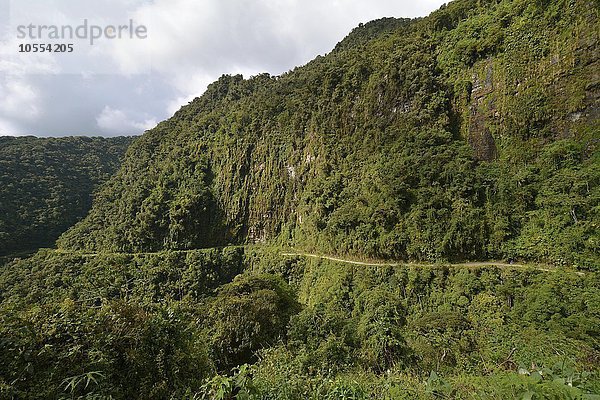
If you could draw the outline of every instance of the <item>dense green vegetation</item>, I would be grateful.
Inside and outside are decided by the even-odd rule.
[[[132,141],[131,138],[90,138],[78,137],[56,138],[12,137],[0,137],[0,256],[36,250],[37,248],[52,246],[57,238],[71,226],[85,216],[91,207],[93,191],[116,171],[127,148]]]
[[[600,196],[598,101],[598,6],[594,0],[558,0],[539,2],[519,0],[456,0],[426,18],[417,20],[380,19],[357,28],[329,54],[279,77],[260,75],[244,81],[241,76],[224,76],[203,94],[136,142],[120,170],[100,192],[89,216],[60,238],[60,248],[127,252],[185,249],[267,241],[300,247],[318,252],[401,259],[446,260],[517,258],[595,269],[599,262],[598,208]]]
[[[596,0],[455,0],[426,18],[412,20],[388,18],[359,26],[330,53],[279,77],[222,76],[207,92],[131,144],[119,170],[96,192],[90,213],[58,239],[57,250],[41,250],[29,259],[11,261],[0,269],[0,399],[600,399],[600,153],[599,8]],[[290,247],[312,253],[374,259],[419,260],[427,263],[371,266],[294,255]],[[480,266],[448,263],[492,258],[519,259],[528,265]],[[57,193],[78,185],[69,180]]]
[[[130,255],[122,254],[93,255],[44,251],[27,260],[13,262],[4,267],[0,277],[0,397],[20,399],[92,398],[99,399],[232,398],[278,399],[457,398],[509,398],[592,399],[591,393],[600,393],[598,361],[600,357],[600,284],[597,273],[577,274],[571,271],[546,272],[533,269],[482,267],[366,267],[299,257],[283,257],[276,249],[230,248]]]

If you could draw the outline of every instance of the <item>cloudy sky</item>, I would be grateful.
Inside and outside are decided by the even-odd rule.
[[[40,136],[95,135],[109,136],[139,134],[172,115],[175,111],[205,90],[207,85],[225,73],[241,73],[246,77],[265,71],[276,75],[308,62],[316,56],[328,52],[359,23],[386,16],[403,17],[425,16],[445,2],[438,0],[87,0],[0,0],[0,135],[33,135]],[[129,25],[131,19],[134,28],[142,25],[147,31],[146,37],[130,37],[125,29],[120,39],[100,38],[90,45],[90,26],[95,25],[102,29],[112,26]],[[69,53],[19,53],[19,46],[32,43],[73,44],[73,51]],[[87,38],[50,38],[50,32],[54,25],[62,35],[62,26],[81,27],[85,20],[89,27],[79,30],[80,36],[87,32]],[[19,38],[19,26],[25,26],[27,35],[31,24],[35,38]],[[41,31],[43,38],[37,38],[40,26],[48,26]]]

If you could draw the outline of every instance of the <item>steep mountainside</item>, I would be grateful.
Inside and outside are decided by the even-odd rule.
[[[6,399],[215,399],[294,400],[317,399],[407,399],[595,399],[600,392],[600,311],[599,273],[576,274],[568,270],[545,271],[519,268],[427,266],[363,266],[309,258],[282,256],[277,249],[250,246],[140,254],[85,254],[45,250],[28,259],[9,263],[0,272],[0,398]]]
[[[0,399],[257,399],[290,400],[321,399],[596,399],[600,393],[600,201],[598,2],[587,0],[455,0],[423,20],[385,19],[359,26],[329,54],[282,76],[224,76],[204,94],[131,144],[120,168],[97,192],[90,214],[59,238],[57,250],[42,249],[30,258],[13,260],[0,267]],[[81,187],[103,159],[104,141],[48,141],[27,164],[38,174],[23,180],[23,190],[42,183],[57,214],[72,211],[61,207]],[[481,259],[495,256],[552,262],[558,266],[534,263],[447,263],[442,260]],[[435,263],[355,262],[366,257],[441,261]],[[55,146],[69,147],[69,163]],[[37,165],[45,165],[42,180]]]
[[[516,258],[592,267],[600,262],[599,207],[600,192],[599,111],[600,84],[598,2],[591,0],[456,0],[428,17],[416,20],[383,19],[359,26],[330,53],[279,77],[261,75],[245,80],[240,76],[224,76],[205,93],[135,142],[120,169],[99,194],[89,215],[59,239],[60,248],[135,252],[169,249],[191,249],[231,243],[273,242],[322,252],[418,260]]]
[[[132,139],[123,137],[109,139],[76,137],[46,139],[30,137],[0,137],[0,256],[34,250],[40,247],[53,245],[58,236],[79,220],[84,217],[91,207],[93,191],[117,170],[124,154]]]

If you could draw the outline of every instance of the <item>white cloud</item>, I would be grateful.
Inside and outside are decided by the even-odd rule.
[[[169,101],[167,105],[167,114],[172,115],[179,110],[182,106],[187,104],[200,95],[203,92],[199,91],[194,94],[184,96],[180,96],[176,98]]]
[[[105,106],[101,113],[96,118],[98,127],[105,133],[109,135],[130,135],[142,133],[144,131],[153,128],[157,124],[155,119],[152,118],[146,119],[140,121],[132,119],[126,112],[118,109],[114,109],[109,106]]]
[[[30,120],[38,118],[41,114],[38,102],[38,95],[32,85],[20,78],[16,77],[11,77],[0,83],[0,116],[7,118],[18,120]]]
[[[91,2],[76,0],[11,0],[11,32],[0,44],[0,118],[23,131],[39,135],[98,134],[108,135],[141,133],[161,119],[168,118],[181,106],[203,93],[207,85],[225,73],[241,73],[246,77],[264,72],[279,74],[330,50],[359,23],[386,16],[409,17],[425,15],[442,4],[445,0],[327,0],[98,0]],[[92,46],[77,42],[75,51],[69,55],[14,54],[18,44],[13,27],[16,23],[57,24],[80,24],[86,17],[92,24],[107,25],[127,23],[131,19],[148,27],[148,39],[118,40],[103,40]]]
[[[0,118],[0,136],[19,136],[24,134],[15,124],[2,118]]]
[[[223,73],[243,73],[246,77],[263,72],[279,74],[307,62],[315,56],[329,51],[359,23],[386,16],[411,17],[423,15],[444,2],[439,0],[413,1],[372,0],[368,2],[361,1],[283,0],[255,0],[241,2],[237,0],[158,0],[140,6],[129,15],[136,21],[148,27],[148,40],[122,40],[105,49],[108,58],[112,59],[122,73],[139,73],[151,66],[152,71],[163,76],[166,81],[179,91],[179,95],[169,101],[166,109],[169,115],[191,99],[201,94],[209,83],[215,80]]]

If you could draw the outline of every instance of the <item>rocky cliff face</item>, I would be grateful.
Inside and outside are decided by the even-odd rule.
[[[385,257],[426,259],[516,256],[554,261],[588,263],[597,243],[596,206],[598,199],[597,157],[598,123],[598,13],[593,1],[549,1],[541,5],[523,1],[485,1],[457,0],[419,21],[386,19],[359,26],[329,54],[279,77],[262,75],[245,80],[240,76],[225,76],[210,86],[208,91],[137,141],[121,169],[101,192],[89,216],[63,236],[58,245],[65,248],[128,251],[195,248],[231,243],[270,242],[319,250]],[[579,217],[576,224],[569,216],[572,208]]]

